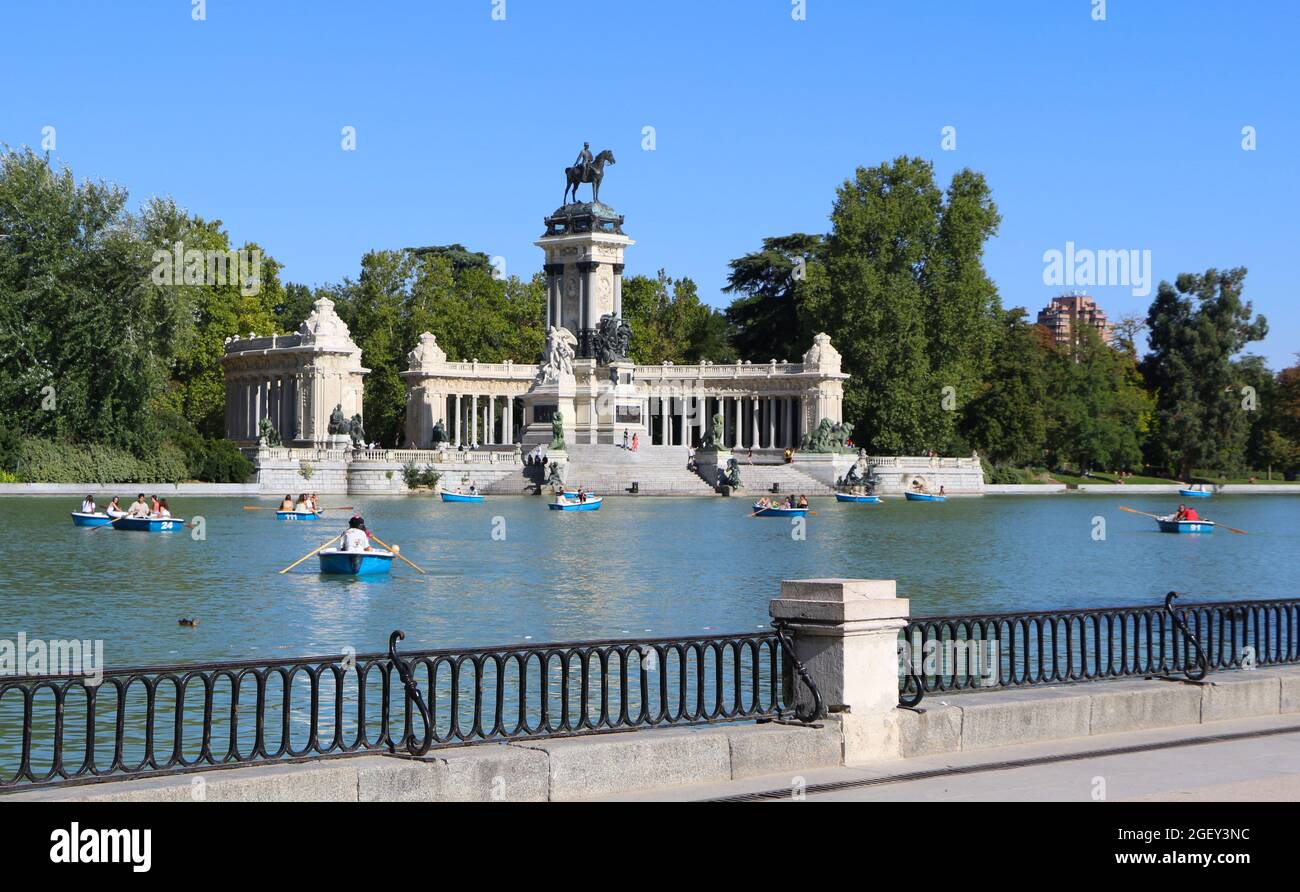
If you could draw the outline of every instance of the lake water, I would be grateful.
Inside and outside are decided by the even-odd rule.
[[[406,631],[405,649],[748,631],[768,626],[767,605],[785,578],[832,576],[894,579],[916,615],[1155,604],[1171,589],[1190,601],[1294,596],[1300,550],[1300,495],[1216,497],[1196,506],[1211,519],[1248,530],[1250,535],[1176,536],[1156,533],[1154,521],[1117,510],[1119,505],[1164,512],[1178,500],[1162,496],[1070,496],[958,498],[936,505],[891,500],[875,506],[816,500],[801,540],[788,520],[750,518],[745,499],[620,498],[607,500],[598,513],[549,512],[542,497],[498,497],[479,505],[444,504],[431,497],[349,498],[377,534],[428,571],[424,577],[399,562],[390,577],[366,580],[319,576],[314,557],[286,576],[276,572],[342,529],[349,512],[318,522],[281,522],[269,511],[244,511],[242,499],[180,497],[171,501],[177,514],[206,518],[206,540],[194,541],[189,533],[149,534],[72,527],[69,515],[80,499],[0,498],[0,639],[103,639],[108,667],[234,659],[276,659],[307,654],[382,651],[393,628]],[[178,626],[180,617],[199,618],[197,629]],[[1099,517],[1105,522],[1105,539],[1093,540]]]

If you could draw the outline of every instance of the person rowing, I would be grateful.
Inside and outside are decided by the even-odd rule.
[[[144,493],[140,493],[127,511],[128,517],[141,518],[148,518],[151,512],[151,508]]]
[[[801,493],[798,499],[797,507],[805,509],[809,507],[809,503],[807,497]]]
[[[369,540],[369,532],[366,528],[363,518],[355,514],[349,521],[348,529],[344,532],[342,542],[340,546],[340,551],[356,552],[372,550]]]
[[[1176,513],[1174,514],[1173,519],[1177,521],[1200,521],[1198,512],[1194,508],[1190,508],[1184,504],[1180,504]]]

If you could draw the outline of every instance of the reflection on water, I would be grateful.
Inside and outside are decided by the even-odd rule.
[[[404,629],[407,649],[603,638],[688,635],[767,628],[767,604],[783,578],[839,576],[894,579],[916,615],[1157,603],[1168,589],[1183,592],[1185,601],[1290,596],[1300,540],[1295,524],[1300,498],[1288,496],[1218,497],[1205,506],[1208,517],[1250,531],[1250,535],[1177,536],[1155,533],[1153,521],[1117,511],[1121,503],[1144,510],[1168,510],[1169,497],[993,497],[932,504],[892,501],[873,506],[815,500],[804,541],[793,538],[788,520],[750,517],[746,499],[611,499],[596,513],[550,512],[540,497],[500,497],[479,505],[447,505],[426,497],[355,497],[350,498],[378,534],[430,572],[426,577],[399,563],[390,577],[363,580],[319,576],[314,558],[285,576],[276,572],[342,529],[345,518],[302,524],[276,521],[272,512],[243,511],[240,499],[173,499],[178,513],[207,519],[207,541],[193,541],[188,533],[152,534],[73,528],[68,515],[80,498],[4,498],[0,509],[0,638],[103,639],[108,666],[285,657],[384,650],[390,630]],[[1096,515],[1106,519],[1106,540],[1092,540]],[[492,539],[494,516],[505,518],[505,541]],[[179,627],[180,617],[198,617],[198,628]]]

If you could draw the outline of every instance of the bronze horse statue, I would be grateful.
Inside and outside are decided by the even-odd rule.
[[[567,183],[565,190],[564,204],[569,204],[568,197],[571,189],[574,203],[578,202],[577,191],[578,185],[582,183],[591,183],[593,188],[593,203],[598,201],[600,183],[603,178],[603,169],[606,162],[612,165],[616,163],[613,153],[607,149],[597,154],[585,171],[581,166],[566,167],[565,172]]]

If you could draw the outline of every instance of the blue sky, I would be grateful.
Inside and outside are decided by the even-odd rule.
[[[285,265],[284,278],[316,285],[355,275],[365,250],[457,242],[505,259],[507,272],[527,276],[539,267],[542,218],[561,203],[562,172],[585,140],[616,153],[601,196],[626,216],[628,272],[693,277],[704,300],[723,306],[727,261],[755,248],[764,236],[826,229],[835,188],[858,167],[911,153],[933,159],[942,182],[966,165],[987,174],[1004,221],[986,257],[1005,304],[1039,309],[1057,289],[1043,283],[1045,250],[1150,250],[1155,280],[1216,266],[1248,266],[1247,295],[1270,322],[1271,336],[1255,349],[1280,368],[1300,347],[1293,264],[1298,239],[1297,31],[1300,3],[1107,0],[1105,21],[1093,20],[1093,0],[954,2],[907,0],[806,0],[806,20],[794,20],[790,0],[568,2],[563,0],[505,0],[505,21],[493,20],[494,0],[361,3],[208,0],[205,21],[193,21],[191,0],[51,1],[0,10],[0,143],[40,146],[43,126],[55,126],[55,157],[83,177],[111,179],[130,189],[134,205],[151,195],[169,195],[198,215],[223,220],[235,240],[255,239]],[[1112,316],[1144,311],[1150,300],[1127,287],[1089,288]],[[356,152],[340,148],[343,126],[356,127]],[[942,129],[956,127],[956,151],[941,149]],[[1244,126],[1256,127],[1257,149],[1242,150]],[[655,150],[641,148],[646,126],[655,127]]]

